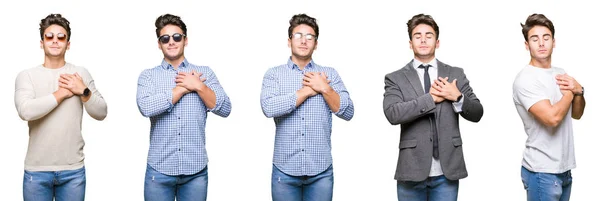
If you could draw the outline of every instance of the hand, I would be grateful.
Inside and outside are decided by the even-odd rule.
[[[457,87],[457,81],[455,78],[450,84],[448,81],[448,77],[442,78],[440,77],[436,80],[434,80],[434,84],[431,86],[436,90],[430,90],[430,93],[434,95],[442,97],[447,100],[456,101],[461,94]]]
[[[581,94],[583,90],[581,85],[572,77],[568,75],[566,73],[564,74],[560,74],[555,77],[556,81],[557,79],[557,84],[559,85],[561,92],[561,93],[565,94],[561,91],[564,90],[568,90],[572,92],[574,94]]]
[[[434,101],[434,103],[439,103],[445,100],[444,98],[433,94],[437,92],[438,94],[440,92],[435,89],[436,88],[431,87],[429,91],[429,93],[432,97]],[[435,90],[436,92],[434,92]]]
[[[177,86],[182,87],[188,90],[189,91],[199,91],[205,88],[206,86],[203,82],[207,79],[205,78],[201,78],[202,74],[203,73],[199,73],[194,70],[190,73],[184,72],[179,72],[177,76],[175,81],[177,84]]]
[[[59,87],[61,87],[67,89],[73,93],[75,95],[82,95],[84,91],[87,87],[84,84],[82,79],[78,73],[73,73],[75,74],[61,74],[58,81],[59,81]]]
[[[312,88],[315,92],[320,93],[326,93],[332,90],[331,86],[329,85],[330,81],[328,80],[327,79],[327,75],[323,72],[309,72],[304,74],[303,83],[303,85]]]
[[[191,91],[184,87],[178,86],[177,86],[171,90],[174,92],[172,93],[181,94],[183,95],[188,93],[191,92]]]
[[[59,95],[65,99],[69,98],[75,95],[74,94],[74,93],[68,89],[61,87],[59,87],[57,91]]]
[[[300,90],[301,93],[305,95],[307,95],[307,97],[311,97],[317,95],[318,93],[310,87],[306,86],[303,86]]]

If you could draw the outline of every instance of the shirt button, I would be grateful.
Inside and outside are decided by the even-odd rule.
[[[178,149],[178,151],[181,151],[181,149]]]
[[[424,108],[420,110],[422,114],[424,111],[425,113],[425,109]]]
[[[177,134],[180,135],[180,133]]]
[[[180,119],[180,117],[177,118]]]
[[[302,136],[304,136],[304,133],[302,133]]]
[[[432,138],[430,138],[430,142],[432,142]]]
[[[301,150],[304,151],[304,149]]]
[[[304,117],[300,118],[303,120],[304,120]]]

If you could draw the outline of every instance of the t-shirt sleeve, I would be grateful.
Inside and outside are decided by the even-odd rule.
[[[515,83],[514,90],[515,95],[518,102],[525,107],[525,109],[529,110],[531,106],[540,101],[546,99],[550,99],[544,92],[544,88],[542,84],[536,79],[520,79]]]

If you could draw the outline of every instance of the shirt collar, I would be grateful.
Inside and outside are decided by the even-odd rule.
[[[162,68],[167,69],[174,69],[174,67],[163,58],[161,65]],[[185,57],[183,61],[178,68],[184,68],[189,66],[189,63]]]
[[[287,63],[287,66],[292,69],[296,68],[300,69],[299,68],[291,59],[291,56],[290,56]],[[314,67],[315,67],[316,63],[315,65],[314,60],[311,59],[309,63],[307,64],[306,69],[310,69]]]
[[[430,69],[431,68],[437,69],[437,63],[438,63],[436,58],[435,57],[428,63],[426,64],[430,65]],[[419,69],[417,68],[422,64],[424,63],[416,59],[413,59],[413,66],[415,69]]]

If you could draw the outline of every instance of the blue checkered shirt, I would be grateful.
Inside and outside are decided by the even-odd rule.
[[[166,175],[190,175],[198,172],[206,167],[208,160],[205,145],[205,126],[208,111],[223,117],[229,116],[231,109],[231,103],[213,71],[208,66],[198,66],[191,64],[185,59],[180,66],[176,69],[163,59],[162,65],[144,71],[139,75],[137,93],[137,106],[144,117],[149,117],[151,122],[150,135],[150,144],[148,156],[148,164],[153,168]],[[205,84],[216,93],[216,106],[211,109],[207,108],[197,93],[193,92],[184,95],[176,104],[172,104],[172,89],[176,86],[175,79],[178,72],[192,72],[192,70],[203,73],[201,77],[206,78]]]
[[[311,61],[302,71],[290,59],[286,64],[271,68],[264,75],[261,94],[261,106],[265,116],[274,118],[276,129],[273,163],[278,169],[287,174],[294,176],[314,176],[326,170],[332,163],[331,148],[332,112],[322,95],[318,94],[305,100],[299,107],[295,107],[297,98],[296,91],[302,88],[303,75],[307,72],[325,72],[331,82],[328,84],[340,95],[340,110],[335,115],[347,121],[353,117],[354,111],[354,106],[344,85],[341,78],[335,69],[318,65]]]

